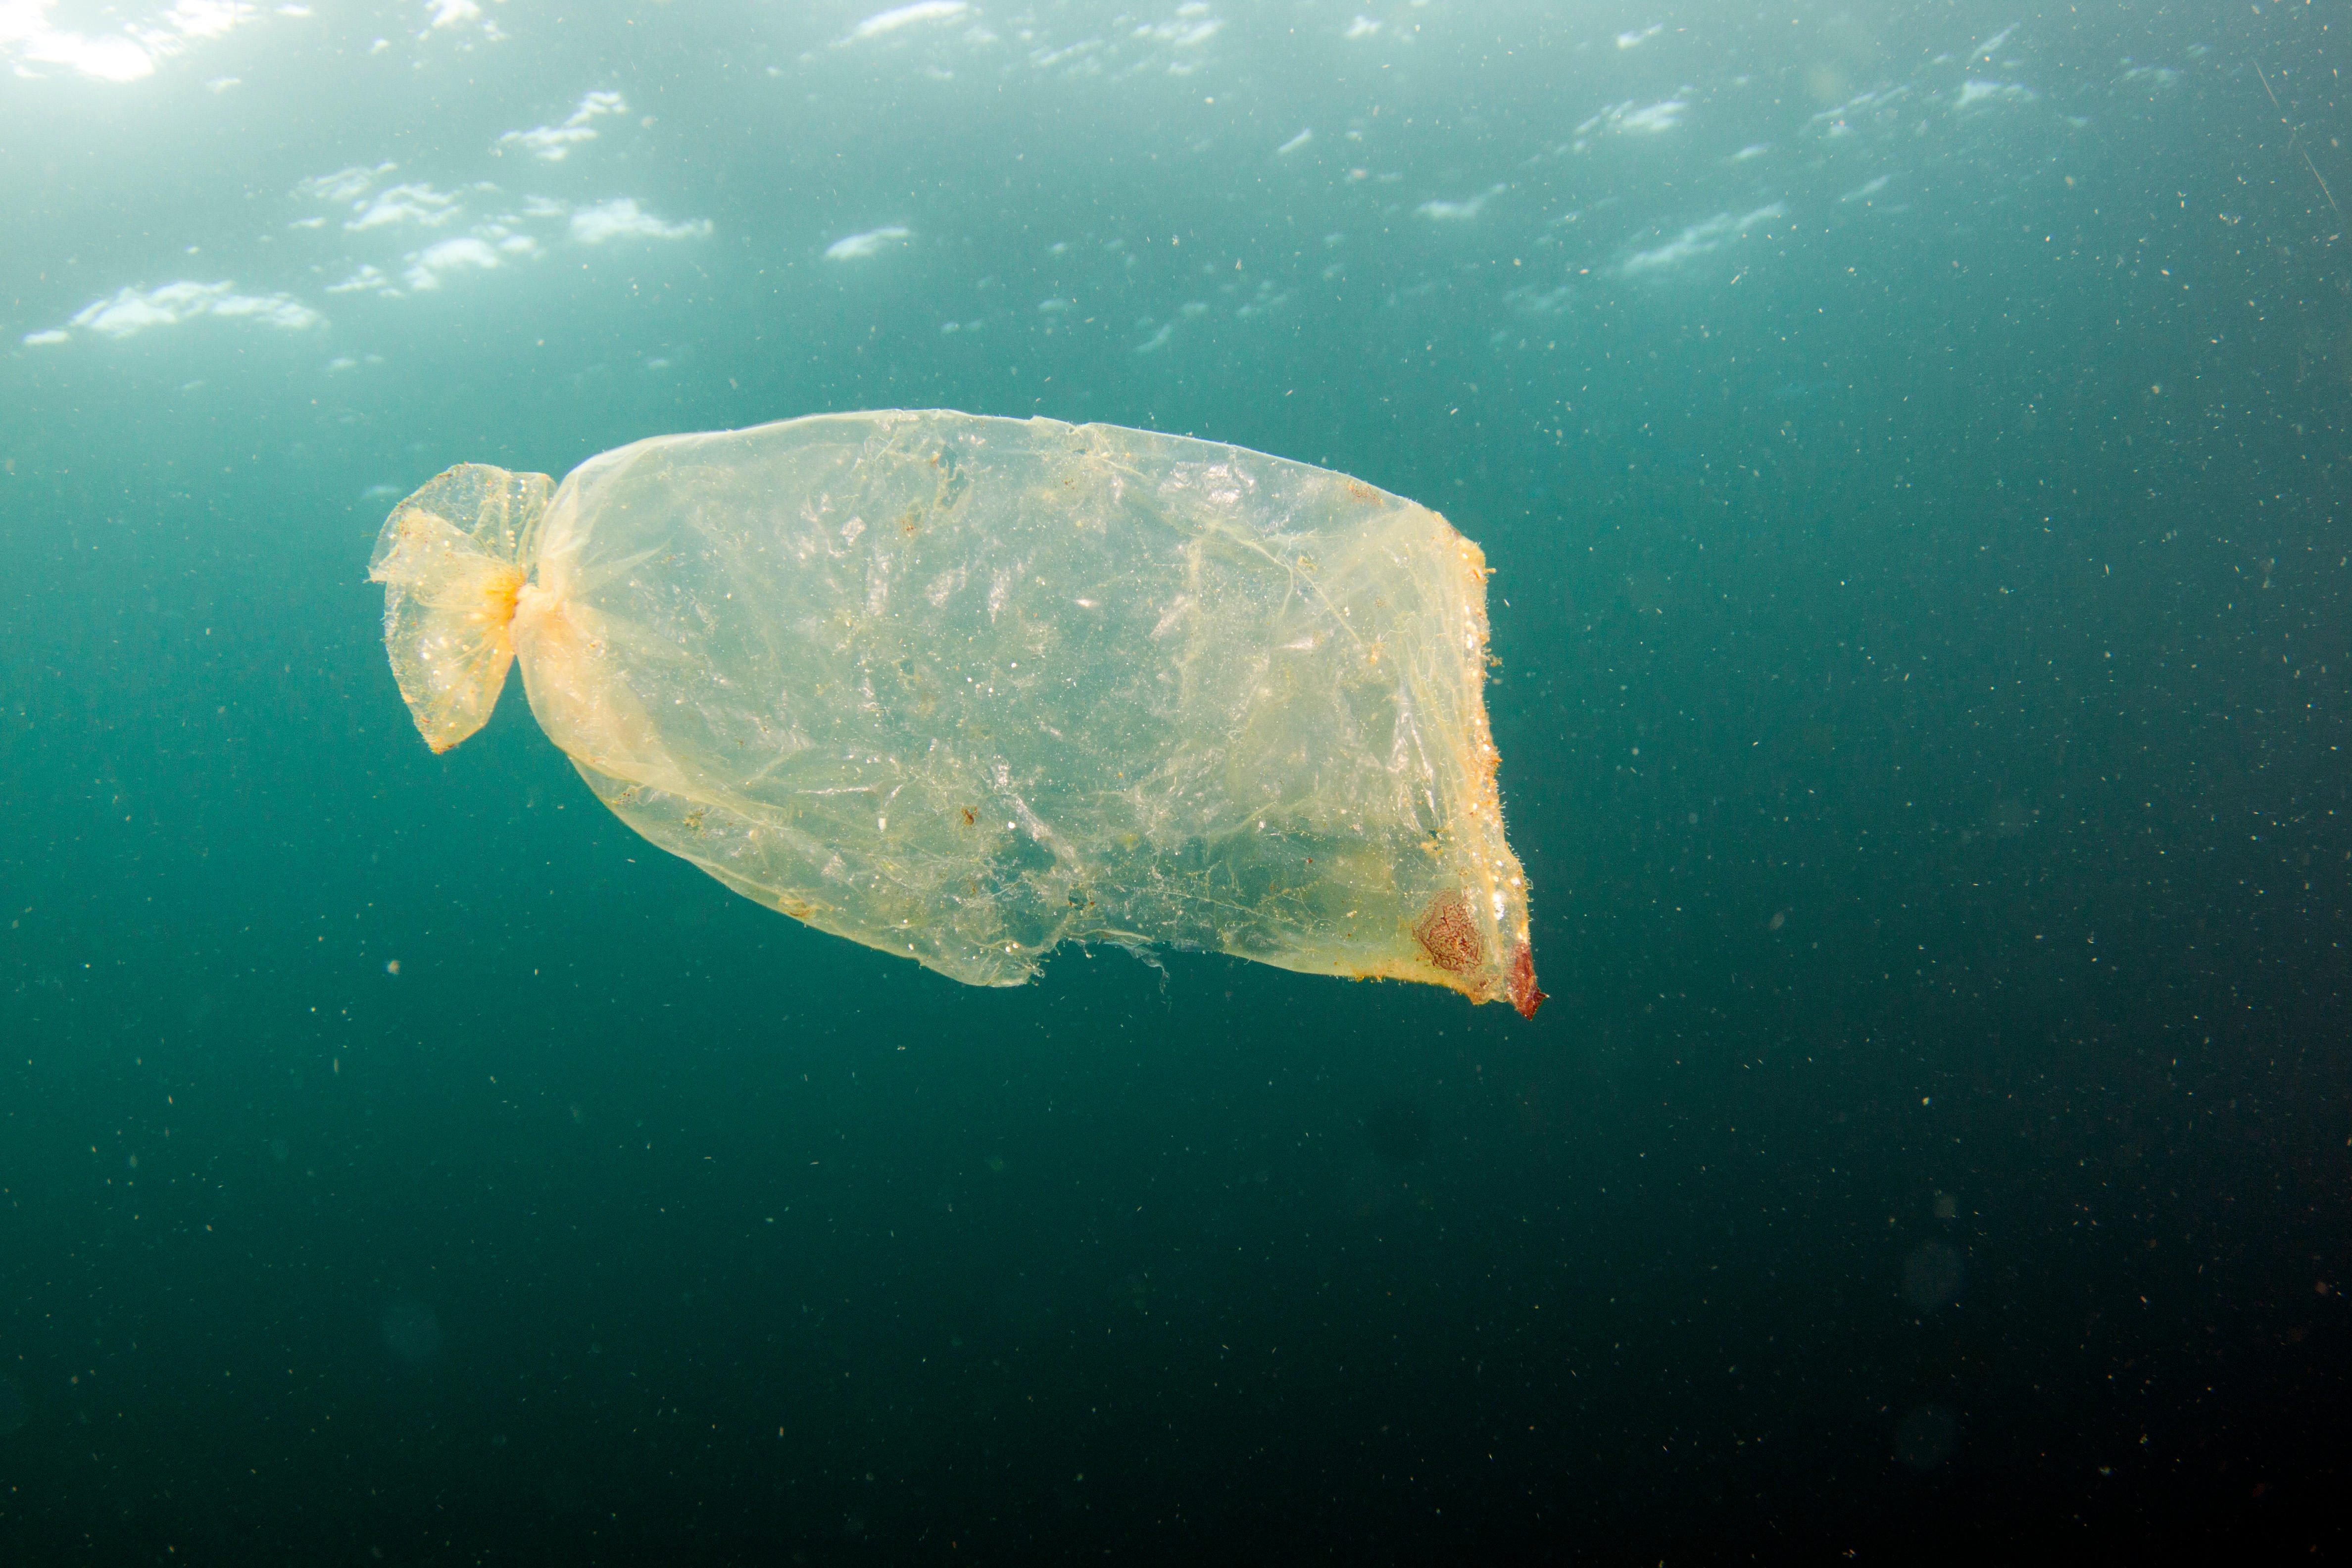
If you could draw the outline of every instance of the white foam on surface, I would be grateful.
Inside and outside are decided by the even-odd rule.
[[[184,279],[145,289],[126,286],[110,298],[91,302],[69,320],[68,325],[119,342],[153,330],[206,317],[239,320],[290,331],[307,330],[324,321],[320,313],[286,294],[254,295],[238,292],[232,282],[203,283]],[[37,335],[44,344],[63,342],[68,334],[61,331]]]
[[[625,114],[629,108],[621,93],[608,90],[593,90],[583,95],[570,116],[559,123],[504,133],[498,139],[497,149],[515,148],[544,162],[562,162],[574,149],[599,138],[593,122],[602,116]]]
[[[868,16],[853,27],[845,41],[858,41],[898,32],[909,26],[949,22],[971,15],[974,8],[964,0],[916,0],[914,2]]]
[[[2000,48],[2017,32],[2019,24],[2011,23],[1978,45],[1970,52],[1969,58],[1971,61],[1989,58],[1993,52]]]
[[[463,226],[463,232],[399,255],[342,258],[340,280],[324,285],[325,293],[364,293],[388,300],[437,289],[456,275],[501,270],[539,257],[562,241],[593,247],[628,239],[681,240],[707,237],[714,228],[708,218],[673,222],[647,211],[633,197],[620,197],[577,206],[544,195],[527,195],[518,205],[467,221],[467,200],[492,198],[507,203],[497,186],[482,181],[449,193],[415,180],[376,189],[397,167],[388,163],[372,166],[354,166],[303,181],[293,194],[345,209],[354,215],[341,226],[348,234],[399,239],[411,226],[429,229]],[[322,219],[299,219],[294,227],[316,230]],[[623,109],[604,106],[596,112],[617,113]],[[590,94],[589,100],[618,96]]]
[[[386,162],[369,168],[353,165],[325,175],[310,177],[298,184],[294,194],[299,197],[331,203],[350,204],[362,199],[382,178],[396,171],[397,163]]]
[[[1689,105],[1681,99],[1671,99],[1630,110],[1615,120],[1615,128],[1627,132],[1654,134],[1674,129],[1681,124]]]
[[[331,294],[338,293],[377,291],[387,288],[391,280],[374,265],[363,264],[341,281],[327,286],[325,291]]]
[[[1965,80],[1954,98],[1955,111],[1963,111],[1994,103],[2032,102],[2036,96],[2030,89],[2019,84],[1976,79]]]
[[[1684,228],[1674,238],[1662,245],[1629,255],[1618,269],[1625,277],[1652,275],[1677,268],[1694,258],[1712,253],[1726,244],[1787,215],[1785,204],[1776,203],[1739,215],[1725,212]]]
[[[404,279],[411,291],[425,291],[438,289],[446,276],[467,270],[494,270],[503,264],[499,254],[485,240],[470,236],[444,240],[424,249],[413,258]]]
[[[572,211],[569,225],[570,237],[579,243],[597,245],[618,239],[642,238],[669,240],[708,237],[714,228],[709,218],[668,223],[643,211],[635,199],[624,197]]]
[[[839,261],[866,259],[898,247],[912,237],[912,230],[905,226],[891,225],[847,236],[834,241],[824,252],[825,258]]]
[[[428,184],[418,182],[396,185],[352,204],[356,215],[343,223],[344,229],[354,232],[410,223],[430,227],[443,226],[463,213],[455,194],[437,191]]]
[[[1138,219],[1073,233],[1058,221],[1021,239],[1051,258],[1033,275],[972,279],[978,300],[938,299],[926,314],[960,355],[1029,335],[1073,336],[1100,313],[1117,348],[1177,363],[1319,301],[1371,309],[1440,298],[1485,313],[1470,341],[1525,340],[1618,294],[1670,302],[1689,280],[1720,281],[1781,255],[1784,224],[1761,246],[1745,242],[1793,210],[1819,221],[1820,244],[1832,248],[1920,210],[1944,221],[1979,199],[1983,171],[2024,167],[2034,136],[2090,124],[2070,110],[2154,94],[2193,72],[2200,51],[2052,75],[2044,114],[2018,28],[1944,37],[1903,60],[1799,59],[1777,74],[1700,52],[1684,63],[1685,31],[1631,14],[1561,46],[1579,59],[1554,97],[1511,123],[1479,108],[1428,129],[1336,108],[1305,78],[1289,95],[1218,73],[1257,65],[1254,51],[1291,46],[1351,77],[1447,36],[1449,7],[1354,0],[1269,43],[1255,15],[1206,0],[1149,0],[1124,12],[933,0],[877,9],[868,3],[805,13],[794,43],[807,91],[743,103],[746,136],[784,137],[820,121],[854,137],[898,134],[988,90],[1026,93],[1055,114],[1160,103],[1129,147],[1116,112],[1095,121],[1118,152],[1299,193],[1299,223],[1410,243],[1362,247],[1352,266],[1308,249],[1265,254],[1205,227],[1178,253]],[[157,233],[152,254],[89,285],[142,282],[46,331],[25,329],[72,308],[68,295],[16,327],[26,353],[210,316],[281,325],[334,309],[339,347],[368,330],[396,331],[388,302],[434,293],[454,310],[531,300],[555,275],[532,270],[543,259],[576,274],[589,247],[709,237],[713,225],[651,210],[703,187],[700,170],[656,162],[673,150],[629,130],[633,102],[669,89],[619,60],[568,109],[533,87],[436,138],[403,142],[404,162],[356,163],[301,182],[289,203],[250,208],[268,242],[250,262],[223,256],[221,237]],[[871,263],[882,281],[916,258],[942,289],[985,221],[916,181],[875,204],[830,207],[872,227],[827,231],[823,209],[783,216],[761,237],[798,254],[803,284],[814,259]],[[394,0],[398,16],[443,43],[418,47],[396,31],[386,47],[439,59],[369,63],[365,29],[347,39],[356,69],[441,71],[470,76],[449,54],[529,9],[493,0]],[[277,79],[258,62],[184,64],[174,90],[199,107],[247,110]],[[0,0],[0,68],[27,69],[26,39],[60,34],[68,0]],[[174,11],[179,48],[276,13],[267,0],[196,0]],[[244,278],[246,292],[207,283],[144,288],[142,279],[197,267]],[[87,12],[77,37],[142,44],[142,24],[100,25]],[[622,179],[648,195],[612,196],[623,149],[649,162]],[[249,85],[218,101],[198,90],[237,67]],[[753,78],[792,73],[748,54],[734,62]],[[940,100],[927,79],[960,81]]]
[[[75,75],[93,81],[124,84],[152,77],[160,64],[187,51],[194,45],[215,41],[261,16],[258,8],[244,0],[178,0],[166,10],[110,30],[88,32],[56,25],[57,0],[0,0],[0,57],[20,76]]]
[[[1506,191],[1508,185],[1498,184],[1473,196],[1460,200],[1433,199],[1422,203],[1414,211],[1423,217],[1440,222],[1463,222],[1476,218],[1488,201]]]
[[[451,33],[477,28],[485,39],[497,42],[506,37],[494,19],[488,16],[477,0],[425,0],[427,17],[425,30],[418,37],[428,37],[435,33]]]

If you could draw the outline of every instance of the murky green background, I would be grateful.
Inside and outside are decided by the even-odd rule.
[[[25,1563],[1039,1560],[1897,1559],[2202,1539],[2267,1552],[2342,1542],[2352,1078],[2345,1034],[2347,436],[2352,379],[2338,18],[2318,6],[1627,8],[1470,4],[726,5],[416,5],[78,14],[36,3],[0,26],[0,1553]],[[604,813],[511,694],[484,736],[434,759],[392,688],[364,560],[390,500],[458,459],[553,472],[641,435],[894,405],[1107,420],[1226,440],[1348,470],[1445,511],[1494,564],[1492,710],[1514,840],[1534,879],[1542,1016],[1181,954],[1064,952],[1028,989],[971,991],[740,901]]]

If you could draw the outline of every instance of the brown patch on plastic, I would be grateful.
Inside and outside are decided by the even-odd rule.
[[[483,584],[483,606],[479,618],[493,627],[509,626],[515,615],[521,588],[525,585],[526,574],[520,567],[488,574]]]
[[[1483,942],[1466,901],[1459,891],[1449,889],[1435,895],[1412,932],[1433,963],[1451,973],[1467,974],[1478,969],[1484,963]]]
[[[1531,949],[1527,943],[1515,944],[1508,968],[1508,994],[1512,1003],[1523,1017],[1531,1019],[1547,996],[1536,984]]]

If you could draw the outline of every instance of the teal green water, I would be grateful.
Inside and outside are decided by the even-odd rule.
[[[751,5],[398,5],[79,14],[37,3],[0,16],[0,1554],[26,1563],[1666,1559],[1924,1558],[2200,1538],[2282,1552],[2343,1542],[2352,1074],[2346,1041],[2347,438],[2352,384],[2341,22],[2316,6],[1655,10],[1475,4]],[[975,991],[766,913],[636,839],[593,800],[512,693],[481,737],[437,760],[417,742],[389,677],[366,556],[390,502],[456,460],[552,472],[640,436],[887,405],[1107,421],[1208,437],[1342,469],[1445,512],[1494,566],[1491,711],[1549,1004],[1534,1022],[1416,987],[1342,984],[1196,954],[1064,951],[1029,988]]]

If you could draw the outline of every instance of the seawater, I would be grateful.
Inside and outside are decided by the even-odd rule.
[[[626,1562],[1886,1558],[2202,1539],[2286,1552],[2340,1542],[2347,1387],[2346,435],[2352,376],[2341,22],[2322,8],[1350,4],[191,5],[100,12],[35,0],[0,16],[0,1549],[16,1562]],[[436,760],[411,731],[385,667],[366,553],[391,501],[459,459],[553,473],[640,436],[887,405],[1116,422],[1228,441],[1345,470],[1443,510],[1494,565],[1491,712],[1549,1003],[1534,1023],[1413,987],[1340,984],[1192,954],[1066,951],[1026,989],[972,991],[768,914],[639,842],[596,804],[511,695],[479,740]]]

